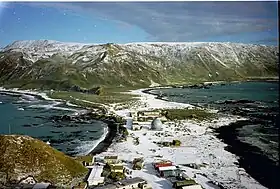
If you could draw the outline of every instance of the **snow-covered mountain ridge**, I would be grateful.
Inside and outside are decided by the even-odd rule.
[[[45,72],[56,75],[55,81],[59,83],[63,80],[67,81],[72,80],[67,85],[77,85],[85,87],[91,87],[95,85],[136,85],[147,86],[153,82],[162,84],[183,83],[194,81],[199,81],[228,80],[248,77],[261,76],[273,76],[277,75],[278,67],[278,48],[271,46],[223,42],[185,42],[179,43],[161,42],[157,42],[118,44],[109,43],[105,44],[92,44],[68,43],[49,40],[33,40],[29,41],[17,41],[5,47],[0,53],[0,63],[4,65],[0,71],[0,77],[2,81],[6,82],[2,76],[6,67],[13,67],[20,70],[20,78],[24,78],[28,80],[45,80],[50,77]],[[15,74],[9,74],[9,80],[17,80],[19,72]],[[3,74],[7,79],[7,73]]]
[[[137,43],[132,43],[120,44],[108,43],[113,45],[117,45],[124,48],[133,48],[131,49],[142,52],[145,48],[147,52],[160,49],[161,48],[166,50],[168,49],[177,51],[180,50],[190,50],[191,48],[195,48],[203,46],[213,47],[214,46],[220,46],[245,48],[248,47],[252,48],[263,47],[271,47],[269,46],[263,45],[245,44],[241,43],[219,42],[135,42]],[[73,52],[83,48],[94,47],[102,46],[107,44],[92,44],[80,43],[62,42],[51,40],[24,40],[22,41],[16,41],[2,49],[2,51],[13,50],[32,51],[53,52],[57,51],[62,52]]]

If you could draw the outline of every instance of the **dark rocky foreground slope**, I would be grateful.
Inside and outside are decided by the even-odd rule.
[[[192,82],[214,81],[221,80],[236,80],[257,77],[273,77],[278,76],[278,56],[279,52],[277,47],[260,45],[255,45],[232,43],[136,43],[119,45],[115,44],[91,45],[75,44],[44,40],[37,41],[17,41],[6,47],[0,52],[0,84],[9,87],[50,89],[70,90],[77,89],[83,91],[99,86],[132,86],[145,87],[157,83],[162,85],[167,84],[176,84]]]

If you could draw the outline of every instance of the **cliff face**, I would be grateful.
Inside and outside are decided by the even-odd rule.
[[[47,144],[39,140],[32,138],[28,136],[14,135],[0,135],[0,184],[15,183],[20,181],[28,176],[33,176],[36,181],[39,182],[47,181],[57,185],[67,185],[74,178],[87,173],[87,169],[80,164],[80,163],[51,147]]]
[[[111,44],[93,45],[64,43],[53,41],[43,40],[45,41],[18,41],[4,48],[0,53],[0,84],[12,87],[35,88],[60,89],[64,90],[74,86],[78,86],[82,88],[91,88],[102,85],[105,86],[148,86],[155,83],[164,84],[176,84],[197,81],[235,80],[240,79],[245,79],[249,77],[269,77],[278,76],[278,58],[279,52],[277,47],[260,45],[256,45],[233,43],[140,43],[122,44]]]

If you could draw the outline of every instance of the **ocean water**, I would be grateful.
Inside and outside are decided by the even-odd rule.
[[[267,104],[267,105],[278,106],[278,102],[279,96],[278,92],[279,86],[278,82],[237,82],[235,83],[229,83],[225,85],[220,84],[211,86],[207,89],[195,89],[187,88],[183,89],[179,88],[164,89],[160,89],[164,96],[166,96],[170,101],[174,101],[178,102],[196,104],[201,105],[205,105],[209,104],[210,106],[217,107],[214,102],[225,100],[233,100],[246,99],[250,100],[263,102]],[[159,94],[159,90],[154,90],[152,91]]]
[[[1,123],[0,130],[0,134],[17,134],[28,135],[46,142],[49,141],[51,146],[69,155],[81,155],[89,152],[103,139],[107,132],[107,125],[100,121],[94,120],[84,123],[70,122],[55,122],[50,118],[57,115],[69,115],[81,110],[81,109],[66,106],[64,103],[44,100],[38,98],[30,95],[16,94],[9,94],[0,93],[0,119]]]
[[[279,175],[279,95],[279,82],[241,82],[239,83],[232,83],[224,85],[216,85],[203,89],[192,89],[188,88],[182,89],[177,88],[154,90],[150,92],[164,95],[163,98],[172,101],[191,104],[211,108],[218,109],[220,113],[239,115],[249,119],[246,121],[239,121],[228,126],[222,127],[216,130],[217,137],[224,141],[228,145],[227,150],[235,154],[240,157],[239,162],[240,166],[246,169],[248,173],[266,187],[271,188],[280,188],[280,186],[276,175]]]

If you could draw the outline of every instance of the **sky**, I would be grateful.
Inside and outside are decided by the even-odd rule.
[[[17,40],[32,40],[45,39],[69,42],[94,43],[107,43],[154,42],[192,42],[196,41],[203,42],[234,42],[273,45],[278,45],[278,16],[277,1],[267,2],[262,2],[258,1],[252,2],[208,2],[203,2],[93,2],[36,2],[24,2],[0,2],[0,47],[5,46]]]

